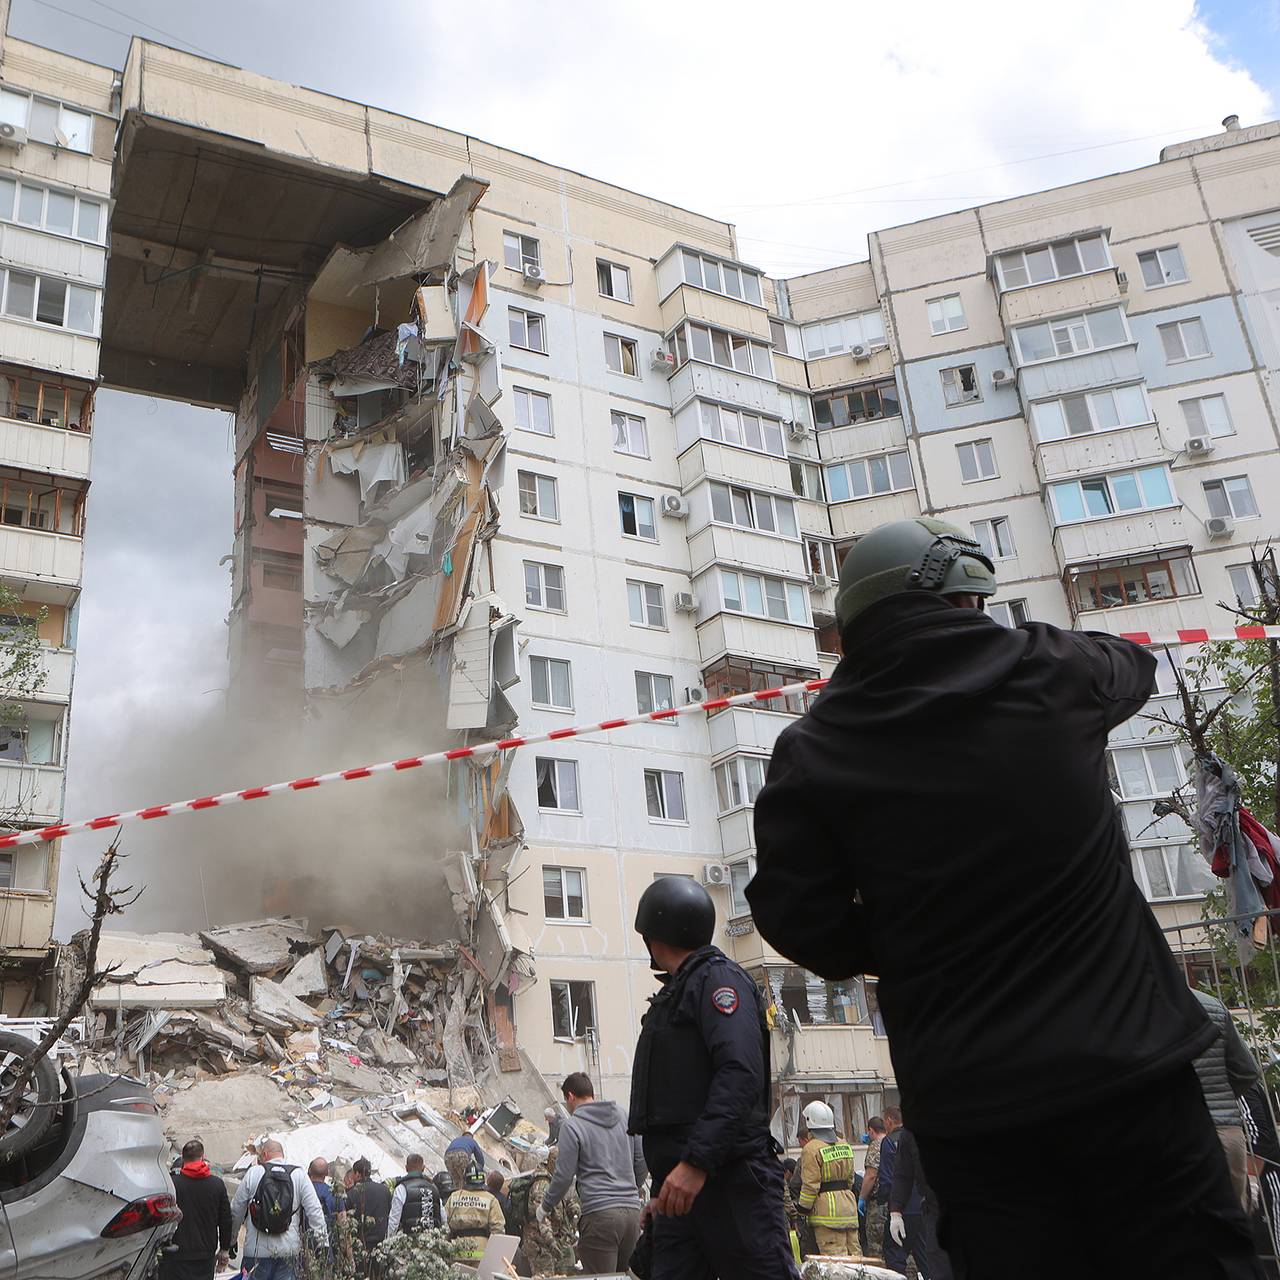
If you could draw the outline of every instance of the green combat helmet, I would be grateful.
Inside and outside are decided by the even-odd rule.
[[[995,594],[997,584],[992,563],[976,540],[951,524],[927,516],[884,524],[857,541],[843,560],[835,609],[841,633],[863,611],[881,599],[911,591],[927,591],[938,595],[971,594],[987,598]]]

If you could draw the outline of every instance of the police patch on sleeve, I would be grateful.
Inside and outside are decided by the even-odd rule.
[[[728,1016],[733,1014],[739,1006],[739,994],[732,986],[724,986],[716,989],[712,994],[711,999],[714,1007],[722,1014]]]

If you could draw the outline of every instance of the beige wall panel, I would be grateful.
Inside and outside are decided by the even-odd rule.
[[[99,112],[112,113],[111,89],[116,73],[112,68],[91,63],[11,37],[5,39],[3,63],[5,81],[21,88],[28,89]]]
[[[1213,218],[1224,219],[1280,208],[1280,149],[1273,140],[1196,157],[1194,163],[1206,204]]]
[[[983,273],[986,269],[986,258],[975,213],[969,210],[926,221],[872,233],[873,255],[882,254],[884,272],[889,288],[895,292],[951,279]]]
[[[1005,341],[995,294],[990,279],[983,274],[952,281],[944,285],[932,285],[895,294],[892,300],[894,322],[901,358],[907,361],[923,358],[934,358],[950,353]],[[967,325],[964,329],[936,335],[931,332],[927,304],[930,299],[942,297],[959,293]]]
[[[1220,295],[1230,289],[1209,224],[1201,223],[1111,244],[1111,253],[1117,268],[1125,273],[1128,281],[1126,309],[1131,314],[1180,306],[1206,297]],[[1176,245],[1181,252],[1189,277],[1186,283],[1147,288],[1137,258],[1142,251]]]
[[[869,310],[880,305],[869,262],[862,261],[794,278],[787,282],[793,320],[800,322]]]

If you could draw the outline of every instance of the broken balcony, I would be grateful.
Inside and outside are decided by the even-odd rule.
[[[23,590],[25,597],[64,604],[70,603],[75,593],[55,589],[79,586],[82,569],[82,538],[87,484],[52,479],[46,474],[0,466],[0,571],[6,578],[48,585],[56,590],[39,595]]]
[[[0,369],[0,465],[86,479],[89,471],[90,443],[93,391],[89,384],[53,380],[35,375],[34,371]]]

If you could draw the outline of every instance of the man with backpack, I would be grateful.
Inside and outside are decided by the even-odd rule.
[[[423,1155],[411,1154],[406,1160],[406,1174],[397,1180],[391,1201],[386,1234],[388,1238],[400,1231],[413,1234],[424,1229],[437,1228],[443,1225],[442,1205],[435,1184],[425,1175]]]
[[[232,1201],[232,1239],[237,1239],[241,1227],[245,1225],[244,1270],[258,1280],[297,1280],[297,1268],[303,1248],[303,1219],[317,1247],[328,1247],[328,1236],[323,1209],[310,1180],[302,1169],[284,1162],[282,1145],[277,1141],[268,1139],[262,1146],[258,1164],[247,1171]]]
[[[568,1190],[551,1211],[539,1214],[556,1169],[557,1148],[553,1146],[548,1152],[546,1168],[523,1174],[511,1181],[510,1194],[512,1208],[511,1225],[521,1237],[521,1253],[532,1274],[554,1274],[570,1272],[576,1267],[575,1245],[580,1214],[580,1205],[574,1190]]]

